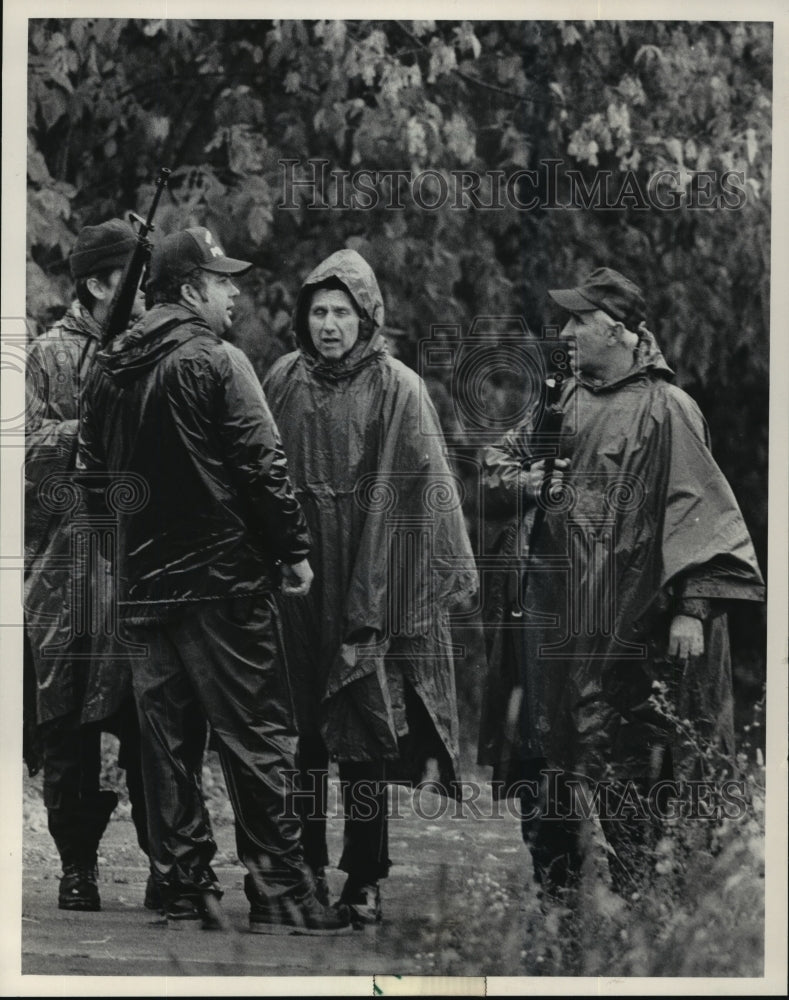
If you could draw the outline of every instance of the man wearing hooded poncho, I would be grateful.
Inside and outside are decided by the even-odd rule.
[[[344,851],[338,865],[348,875],[340,900],[350,906],[358,924],[381,920],[379,882],[389,870],[386,782],[421,779],[428,759],[437,761],[441,785],[449,790],[458,776],[458,723],[448,609],[476,590],[476,575],[455,478],[450,470],[436,414],[419,377],[387,353],[381,330],[384,314],[382,296],[372,269],[356,251],[342,250],[331,255],[308,276],[298,297],[293,320],[299,349],[276,362],[264,382],[265,393],[282,435],[295,490],[306,516],[313,540],[314,585],[307,598],[282,600],[283,626],[299,731],[304,854],[326,896],[326,779],[329,757],[338,760],[345,815]]]

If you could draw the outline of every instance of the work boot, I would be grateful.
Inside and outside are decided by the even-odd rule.
[[[162,908],[164,914],[168,920],[173,920],[177,921],[186,920],[197,920],[201,918],[201,914],[199,904],[199,898],[195,895],[183,895],[170,898]]]
[[[220,901],[221,893],[208,890],[195,895],[191,894],[179,896],[170,899],[161,910],[168,921],[201,921],[201,925],[204,930],[226,930],[229,926]]]
[[[71,862],[63,864],[63,875],[60,881],[59,888],[58,907],[65,910],[76,911],[97,911],[101,910],[100,897],[97,882],[99,876],[95,861],[89,864]]]
[[[269,902],[256,901],[251,904],[249,919],[250,932],[277,935],[336,936],[352,933],[350,914],[347,907],[338,905],[333,907],[324,906],[317,899],[315,893],[311,893],[301,900],[297,900],[290,896],[280,897]]]
[[[169,881],[163,885],[156,884],[152,874],[148,883],[152,890],[150,902],[153,902],[153,894],[157,892],[160,900],[160,910],[168,921],[192,921],[201,920],[203,929],[226,929],[228,925],[220,902],[223,892],[210,865],[202,869],[195,869],[190,873],[193,880],[185,884]],[[146,904],[149,900],[148,889],[146,886]]]
[[[338,904],[347,906],[350,912],[353,925],[358,929],[364,926],[374,925],[382,921],[382,911],[379,885],[377,881],[363,884],[349,877],[342,891]]]
[[[155,882],[153,875],[149,874],[146,884],[144,899],[144,907],[149,910],[162,912],[163,908],[163,903],[161,894]]]
[[[329,906],[330,897],[328,884],[325,867],[312,871],[315,890],[315,895],[319,903],[324,906]]]

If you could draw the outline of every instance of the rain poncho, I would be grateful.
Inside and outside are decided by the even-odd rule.
[[[496,781],[516,781],[526,760],[540,760],[596,780],[655,776],[669,761],[676,777],[697,777],[702,758],[688,737],[688,719],[703,739],[729,756],[733,750],[731,675],[725,600],[763,600],[763,585],[750,538],[730,487],[709,452],[707,428],[695,402],[668,381],[672,374],[649,333],[640,342],[637,365],[623,378],[607,385],[571,378],[562,393],[563,422],[558,455],[571,459],[563,499],[547,511],[531,552],[520,563],[527,570],[520,601],[513,607],[498,606],[500,630],[494,633],[481,729],[480,761],[494,765]],[[533,419],[528,419],[486,455],[489,489],[515,504],[522,471],[533,458]],[[677,612],[704,619],[705,652],[684,666],[665,657],[670,624]],[[510,529],[510,542],[528,539],[533,504],[520,531]]]
[[[77,443],[81,370],[86,369],[99,346],[100,329],[86,308],[75,301],[61,321],[29,346],[26,374],[25,546],[25,625],[37,681],[37,718],[42,723],[80,709],[83,722],[95,722],[113,715],[125,697],[131,694],[129,666],[124,650],[104,628],[89,628],[79,611],[88,607],[88,589],[90,585],[94,611],[103,621],[111,595],[106,586],[98,590],[94,573],[101,573],[103,563],[98,559],[90,570],[85,559],[75,559],[76,529],[84,512],[73,478]]]
[[[383,303],[374,273],[358,253],[347,249],[333,254],[309,275],[301,291],[295,313],[295,330],[301,349],[278,360],[264,381],[264,390],[282,434],[295,491],[304,510],[314,542],[310,560],[316,575],[310,594],[305,599],[280,601],[300,726],[318,725],[330,754],[343,761],[401,758],[405,778],[419,779],[426,757],[437,758],[442,778],[450,782],[457,774],[458,744],[457,715],[448,609],[476,589],[476,572],[460,504],[459,485],[449,467],[435,411],[419,377],[385,352],[379,329],[383,321]],[[343,359],[333,363],[322,360],[312,345],[306,319],[313,287],[331,278],[338,279],[354,299],[362,316],[359,340]]]

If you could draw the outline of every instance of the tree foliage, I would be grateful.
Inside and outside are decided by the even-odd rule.
[[[209,225],[231,254],[255,261],[234,333],[261,373],[289,346],[289,315],[300,281],[319,259],[343,245],[361,250],[381,278],[389,321],[415,340],[429,336],[431,324],[458,324],[466,331],[474,315],[522,315],[534,330],[551,318],[546,288],[568,285],[594,266],[613,265],[644,288],[652,327],[683,385],[699,400],[711,426],[714,450],[744,509],[763,565],[766,555],[767,389],[768,383],[772,33],[769,23],[656,22],[230,21],[63,19],[29,22],[28,309],[39,329],[66,305],[71,293],[65,260],[79,227],[146,206],[158,165],[173,167],[170,199],[160,214],[162,232],[196,223]],[[374,208],[342,207],[333,188],[337,171],[431,172],[421,192],[424,204],[463,170],[480,174],[477,205],[492,204],[497,174],[510,182],[517,171],[536,171],[536,181],[523,174],[501,208],[459,207],[451,195],[433,211],[408,192],[396,209],[383,189]],[[307,176],[315,160],[325,160],[325,208],[312,207],[309,190],[288,191],[288,178]],[[678,207],[661,209],[642,195],[659,172],[666,171],[661,197]],[[734,170],[738,194],[725,200],[721,177]],[[613,208],[595,201],[595,185],[605,183]],[[537,193],[539,204],[526,210],[512,203]],[[565,207],[570,183],[581,196],[575,207]]]

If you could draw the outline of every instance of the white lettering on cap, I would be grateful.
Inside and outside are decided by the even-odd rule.
[[[207,229],[205,232],[205,241],[209,246],[211,254],[215,257],[221,257],[225,255],[222,250],[214,241],[212,235]]]

